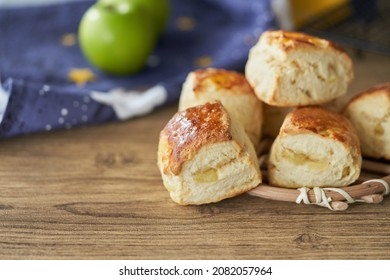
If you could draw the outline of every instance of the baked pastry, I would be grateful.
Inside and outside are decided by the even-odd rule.
[[[266,31],[261,36],[258,42],[250,51],[245,71],[246,78],[252,86],[257,96],[266,103],[271,105],[285,107],[291,107],[307,105],[318,105],[329,101],[346,93],[348,84],[353,79],[353,67],[352,62],[347,54],[334,44],[329,41],[304,34],[304,33],[280,31]]]
[[[279,135],[275,140],[271,148],[269,162],[268,166],[269,178],[271,185],[289,188],[312,187],[339,187],[348,185],[352,183],[359,177],[362,161],[358,137],[353,126],[347,118],[340,114],[328,111],[319,107],[301,107],[288,114],[281,128]]]
[[[236,117],[240,121],[254,146],[257,148],[261,136],[262,118],[262,102],[257,98],[243,74],[228,70],[209,68],[207,69],[200,69],[190,73],[183,85],[179,103],[179,111],[214,100],[219,100],[228,111],[228,112]]]
[[[261,181],[260,169],[254,148],[240,123],[228,113],[219,101],[215,101],[192,107],[176,113],[161,132],[158,148],[158,164],[164,184],[173,200],[179,204],[185,205],[192,204],[201,204],[215,202],[241,194],[257,186]]]
[[[360,140],[362,152],[362,155],[377,158],[384,158],[390,161],[390,83],[386,83],[372,88],[354,97],[346,106],[343,112],[351,121],[357,131]]]

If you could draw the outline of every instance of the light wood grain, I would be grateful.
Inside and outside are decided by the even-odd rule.
[[[124,122],[58,132],[46,133],[0,141],[0,259],[7,259],[390,259],[390,200],[387,196],[381,204],[352,204],[347,211],[335,213],[320,207],[273,201],[251,196],[245,194],[216,204],[183,207],[172,202],[162,183],[156,164],[156,151],[159,132],[175,111],[175,106],[158,111],[146,117]]]

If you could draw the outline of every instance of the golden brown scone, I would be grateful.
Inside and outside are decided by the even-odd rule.
[[[291,107],[307,105],[318,105],[329,101],[346,93],[348,84],[353,79],[353,67],[352,62],[348,55],[337,46],[329,41],[304,34],[304,33],[280,31],[266,31],[261,36],[258,42],[250,51],[245,71],[246,78],[252,86],[257,96],[266,103],[271,105],[283,107]]]
[[[377,158],[384,158],[390,161],[390,83],[385,83],[367,90],[354,97],[347,105],[343,112],[351,121],[357,131],[360,140],[362,152],[362,155]]]
[[[254,146],[257,148],[261,136],[262,118],[262,102],[257,98],[245,77],[241,74],[234,71],[230,71],[222,69],[209,68],[207,69],[200,69],[190,73],[184,83],[179,102],[179,111],[214,100],[219,100],[231,115],[232,114],[240,121]]]
[[[161,132],[158,150],[158,164],[164,184],[173,200],[181,205],[200,204],[215,202],[238,195],[255,187],[261,182],[261,175],[256,154],[254,148],[240,123],[228,113],[219,101],[215,101],[192,107],[176,113]]]
[[[349,185],[359,177],[362,161],[358,137],[353,126],[347,118],[340,114],[331,112],[319,107],[301,107],[288,114],[282,126],[279,134],[273,144],[271,149],[268,169],[270,182],[272,185],[290,188],[311,187],[339,187]]]

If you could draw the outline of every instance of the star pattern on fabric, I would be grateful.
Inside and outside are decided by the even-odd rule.
[[[74,68],[70,70],[68,74],[68,79],[72,82],[76,83],[77,85],[82,86],[89,82],[97,80],[95,75],[90,69],[86,68]]]
[[[65,33],[67,34],[63,34],[60,39],[61,45],[62,45],[66,47],[70,47],[75,45],[76,43],[76,35],[72,33]]]
[[[180,16],[176,21],[177,28],[182,31],[190,31],[194,29],[196,25],[196,21],[194,18],[186,16]]]
[[[203,56],[196,58],[194,61],[194,65],[197,67],[207,67],[211,65],[212,65],[213,61],[212,57],[210,56]]]

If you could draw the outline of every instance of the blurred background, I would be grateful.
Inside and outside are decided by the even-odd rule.
[[[318,36],[327,38],[360,50],[365,50],[378,52],[390,55],[390,1],[386,0],[323,0],[319,1],[303,0],[269,0],[276,17],[277,22],[281,29],[288,30],[300,30]],[[17,7],[43,5],[47,4],[82,1],[88,0],[0,0],[0,7]]]
[[[278,19],[278,22],[283,29],[292,30],[300,30],[320,37],[324,37],[342,44],[361,50],[374,51],[390,55],[390,1],[386,0],[324,0],[320,1],[298,0],[272,0],[273,8]]]
[[[84,0],[0,0],[0,4],[4,7],[9,7],[26,6],[30,6],[55,3],[69,2],[82,1]]]

